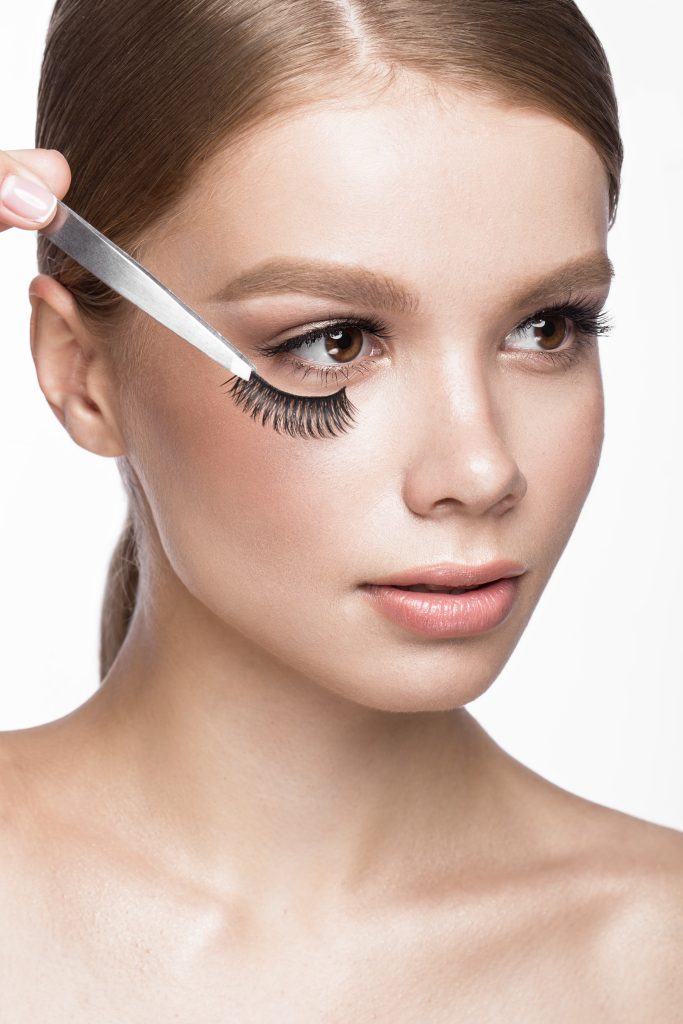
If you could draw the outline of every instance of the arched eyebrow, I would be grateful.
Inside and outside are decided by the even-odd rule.
[[[514,307],[537,307],[550,300],[553,296],[570,293],[580,289],[597,288],[607,286],[615,274],[614,267],[606,252],[601,250],[574,259],[548,272],[534,282],[511,295],[509,301]]]
[[[245,271],[224,285],[206,301],[227,304],[259,296],[287,293],[302,293],[400,314],[417,314],[420,310],[419,296],[405,282],[362,266],[333,262],[276,256]],[[614,275],[614,268],[605,251],[600,251],[579,257],[549,271],[509,296],[508,301],[515,306],[538,306],[555,294],[579,288],[596,287],[607,284]]]
[[[363,266],[333,262],[282,257],[267,260],[248,270],[226,284],[207,301],[214,303],[231,303],[257,296],[284,293],[300,293],[407,314],[419,312],[419,297],[406,283]]]

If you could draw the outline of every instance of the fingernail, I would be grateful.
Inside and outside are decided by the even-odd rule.
[[[40,223],[48,219],[55,209],[57,202],[57,198],[47,190],[33,181],[16,175],[10,175],[5,178],[0,189],[0,200],[8,210],[21,217],[36,223]]]

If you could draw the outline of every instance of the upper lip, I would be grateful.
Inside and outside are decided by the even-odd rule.
[[[408,586],[424,583],[432,586],[453,587],[465,587],[481,585],[505,577],[519,576],[526,571],[526,567],[514,561],[501,559],[480,565],[470,566],[451,563],[444,563],[408,569],[371,582],[375,585],[394,586]]]

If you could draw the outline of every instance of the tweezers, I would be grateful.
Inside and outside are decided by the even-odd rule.
[[[234,374],[247,381],[256,369],[243,354],[174,293],[139,263],[61,201],[57,199],[57,211],[49,224],[40,229],[39,233],[45,235],[61,250],[100,280],[170,330]]]

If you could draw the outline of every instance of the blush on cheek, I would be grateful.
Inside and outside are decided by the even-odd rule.
[[[320,552],[321,537],[316,534],[316,525],[325,523],[325,503],[335,500],[329,488],[334,461],[325,441],[303,441],[275,433],[234,407],[230,398],[218,390],[202,403],[199,414],[195,396],[184,400],[176,390],[169,401],[158,397],[146,411],[144,456],[145,490],[151,490],[160,529],[177,538],[176,553],[182,546],[180,540],[192,532],[210,540],[214,556],[234,568],[250,564],[255,572],[259,564],[274,566],[281,560],[285,563],[303,551]]]
[[[540,466],[539,473],[544,482],[542,489],[545,495],[544,504],[549,516],[554,516],[558,542],[562,550],[575,526],[593,483],[599,464],[604,436],[604,405],[601,391],[584,396],[585,400],[576,406],[575,415],[564,420],[561,442],[555,458],[548,460],[545,471]]]

